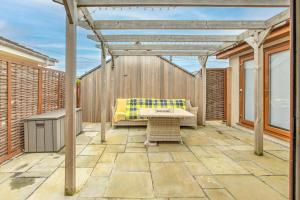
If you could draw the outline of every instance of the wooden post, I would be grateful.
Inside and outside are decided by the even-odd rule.
[[[65,86],[65,108],[66,112],[65,117],[65,195],[73,195],[76,191],[76,136],[76,112],[75,108],[76,104],[76,25],[77,17],[76,19],[77,9],[76,1],[65,1],[65,8],[67,3],[69,10],[75,18],[72,22],[68,17],[66,23],[66,55]]]
[[[105,140],[106,123],[107,103],[107,96],[106,77],[106,51],[103,41],[101,44],[101,66],[102,70],[101,75],[101,93],[102,91],[101,100],[101,141],[104,142]]]
[[[290,176],[289,174],[290,180],[290,192],[289,199],[293,199],[298,200],[300,199],[300,28],[299,24],[300,20],[300,0],[292,0],[291,13],[292,18],[291,27],[291,36],[292,36],[290,44],[291,44],[291,59],[293,79],[293,96],[294,96],[292,105],[294,109],[293,110],[293,125],[290,149]]]
[[[201,93],[201,97],[202,101],[201,102],[200,109],[199,109],[201,113],[202,118],[201,125],[205,126],[206,116],[206,65],[208,58],[208,56],[199,56],[198,59],[201,66],[202,88]]]
[[[232,69],[230,66],[228,69],[227,67],[225,74],[226,72],[226,92],[225,90],[226,94],[226,124],[227,126],[231,126],[232,125],[231,122],[231,103],[232,93],[231,95],[232,87]]]
[[[11,63],[7,63],[7,153],[8,155],[12,153],[12,116],[11,118],[12,112],[12,68]]]
[[[40,68],[38,70],[38,105],[37,110],[38,114],[41,114],[42,112],[42,101],[43,103],[42,96],[42,70],[44,69]]]
[[[110,106],[108,107],[108,111],[109,110],[111,114],[110,115],[112,119],[111,105],[112,106],[114,106],[115,100],[115,67],[116,61],[114,60],[116,60],[115,56],[112,56],[112,61],[111,72],[110,77],[111,75],[111,84],[110,88],[107,89],[110,91]]]
[[[271,29],[267,29],[267,30],[260,32],[255,32],[254,36],[250,37],[244,40],[254,49],[255,76],[255,119],[254,123],[255,141],[255,154],[261,156],[263,155],[263,131],[264,133],[263,124],[263,116],[264,88],[263,63],[264,54],[263,49],[263,44]]]

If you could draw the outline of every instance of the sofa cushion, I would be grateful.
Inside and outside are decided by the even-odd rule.
[[[186,100],[184,99],[163,99],[145,98],[130,98],[132,99],[127,99],[126,108],[125,118],[126,120],[130,120],[143,119],[139,114],[139,109],[142,108],[177,108],[186,109]]]
[[[125,120],[126,107],[127,99],[117,99],[116,102],[116,109],[114,115],[114,122],[119,122],[117,121]]]

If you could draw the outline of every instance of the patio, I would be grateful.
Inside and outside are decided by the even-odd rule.
[[[101,143],[100,124],[84,124],[84,132],[76,138],[76,177],[77,193],[71,197],[64,196],[64,152],[56,153],[46,153],[24,154],[0,166],[0,196],[10,200],[15,199],[113,199],[117,198],[132,199],[162,199],[184,198],[197,199],[243,199],[288,199],[288,169],[289,148],[264,139],[264,156],[257,156],[253,153],[254,137],[249,133],[233,128],[227,127],[220,122],[208,121],[206,127],[200,127],[196,130],[187,128],[181,130],[184,144],[172,143],[161,143],[157,146],[145,147],[143,143],[145,139],[145,128],[121,128],[113,129],[107,128],[107,138],[105,143]]]

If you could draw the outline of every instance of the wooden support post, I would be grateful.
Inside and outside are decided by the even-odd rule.
[[[105,140],[106,123],[107,103],[107,95],[106,76],[106,51],[103,41],[101,44],[101,65],[102,69],[101,76],[101,93],[102,91],[101,100],[101,141],[104,142]]]
[[[115,104],[115,71],[116,57],[114,56],[112,56],[111,75],[110,73],[111,78],[110,81],[111,81],[111,85],[108,89],[110,92],[110,107],[107,109],[110,111],[110,115],[112,119],[112,115],[111,106],[114,106]]]
[[[255,75],[255,119],[254,123],[255,141],[255,154],[261,156],[263,155],[263,131],[264,133],[263,124],[263,115],[264,89],[263,84],[264,86],[263,67],[263,59],[264,55],[263,50],[263,44],[266,38],[272,29],[270,28],[266,30],[261,32],[255,32],[253,36],[246,39],[245,40],[254,50]]]
[[[7,153],[8,155],[12,153],[12,115],[11,117],[12,113],[12,70],[11,63],[7,63]]]
[[[292,18],[291,29],[292,36],[291,41],[291,56],[293,84],[293,97],[294,95],[293,102],[293,133],[291,138],[290,153],[290,176],[289,174],[290,180],[290,192],[289,199],[293,199],[298,200],[300,199],[300,28],[299,24],[300,20],[300,0],[292,0],[291,14]]]
[[[199,109],[201,113],[202,118],[201,123],[201,125],[205,126],[206,116],[206,65],[208,58],[208,56],[200,56],[198,57],[201,67],[201,77],[202,83],[201,102],[200,109]]]
[[[71,15],[76,18],[71,21],[69,17],[66,20],[66,55],[65,86],[65,107],[66,111],[65,118],[65,195],[73,195],[76,191],[76,129],[76,109],[75,111],[76,103],[76,32],[76,25],[77,17],[76,19],[77,9],[76,2],[74,1],[69,1],[68,8],[72,13]]]

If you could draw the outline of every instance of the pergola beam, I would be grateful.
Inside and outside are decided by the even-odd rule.
[[[197,45],[182,45],[176,44],[172,45],[166,44],[160,44],[156,45],[110,45],[111,50],[115,51],[116,50],[171,50],[169,51],[176,50],[191,50],[189,51],[196,50],[200,50],[215,51],[222,48],[224,46],[222,45],[209,44]],[[98,49],[100,46],[101,45],[97,45]]]
[[[82,7],[84,8],[80,8],[81,11],[84,16],[85,20],[86,20],[85,23],[89,28],[89,29],[93,31],[94,34],[98,41],[103,43],[104,47],[108,49],[109,54],[112,56],[112,53],[109,47],[109,46],[105,40],[102,34],[99,30],[97,31],[94,26],[94,21],[91,15],[88,10],[89,9]]]
[[[221,30],[246,29],[267,29],[265,21],[254,20],[250,21],[243,21],[233,20],[229,21],[219,20],[210,21],[204,20],[95,20],[93,29],[97,30],[101,30],[100,29],[104,30],[127,29],[125,30],[132,29],[138,30],[145,29],[169,29],[167,30],[186,29],[191,30],[198,29],[196,30],[203,29],[217,29]],[[82,21],[78,23],[82,28],[91,29],[91,26]]]
[[[213,51],[113,51],[113,55],[118,56],[205,56],[209,55],[213,53]]]
[[[121,0],[78,0],[78,6],[102,7],[129,7],[131,6],[136,7],[159,6],[168,6],[172,7],[176,6],[185,7],[195,6],[208,7],[289,7],[289,1],[287,0],[250,0],[236,0],[232,1],[216,0],[163,0],[125,0],[127,1]]]
[[[64,5],[66,13],[67,16],[70,24],[74,24],[74,20],[76,22],[77,19],[75,19],[74,9],[78,9],[77,8],[73,0],[62,0],[62,2]]]
[[[237,40],[237,36],[231,35],[103,35],[103,36],[107,42],[236,42]],[[87,37],[90,39],[98,42],[99,41],[95,35],[88,35]]]

